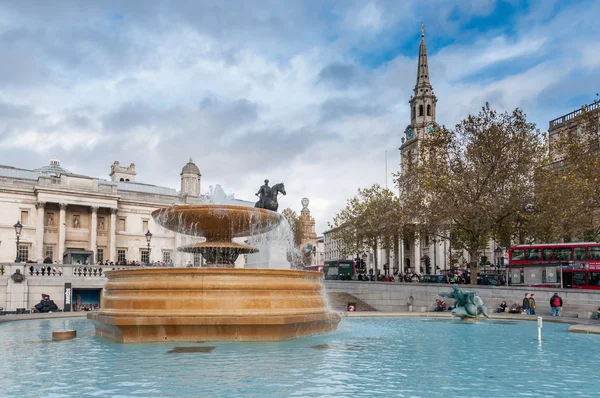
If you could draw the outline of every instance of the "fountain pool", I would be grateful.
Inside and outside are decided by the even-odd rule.
[[[464,323],[447,319],[367,318],[344,319],[337,332],[278,342],[246,343],[173,343],[125,345],[94,336],[94,327],[89,320],[73,318],[0,323],[0,397],[112,396],[177,397],[185,396],[224,397],[507,397],[527,396],[595,397],[600,389],[600,382],[594,372],[598,360],[593,348],[597,343],[597,336],[568,333],[566,324],[544,323],[542,345],[537,342],[536,322],[487,320],[476,323]],[[78,337],[70,341],[51,342],[51,332],[59,329],[77,329]]]

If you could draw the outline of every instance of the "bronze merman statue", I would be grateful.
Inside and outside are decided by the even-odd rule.
[[[453,291],[451,292],[445,292],[439,293],[439,296],[454,299],[455,301],[455,307],[452,311],[452,314],[461,318],[479,318],[479,315],[483,315],[488,318],[487,309],[480,297],[474,292],[462,291],[457,284],[452,285]]]

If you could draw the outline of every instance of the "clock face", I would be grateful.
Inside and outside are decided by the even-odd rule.
[[[412,139],[413,135],[413,128],[411,127],[410,126],[407,130],[407,137],[408,139]]]
[[[431,133],[432,132],[435,130],[435,126],[433,124],[429,124],[427,127],[427,132]]]

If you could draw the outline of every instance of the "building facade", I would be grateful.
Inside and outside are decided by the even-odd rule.
[[[150,213],[159,208],[176,204],[192,204],[207,201],[200,193],[201,173],[191,159],[180,172],[181,190],[136,182],[135,164],[123,167],[116,161],[111,166],[108,180],[100,178],[74,174],[61,167],[59,160],[52,160],[49,165],[33,170],[20,169],[8,166],[0,166],[0,262],[27,261],[75,264],[136,261],[141,263],[158,262],[201,265],[199,255],[179,253],[175,249],[181,245],[181,236],[156,225]],[[23,226],[17,246],[14,224],[18,221]],[[145,235],[149,230],[152,234],[149,253]],[[240,200],[240,204],[248,203]]]

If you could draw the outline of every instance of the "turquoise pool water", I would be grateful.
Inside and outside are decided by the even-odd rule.
[[[17,397],[111,396],[150,397],[511,397],[595,397],[600,393],[600,381],[595,371],[600,362],[595,349],[600,342],[600,336],[567,333],[568,325],[544,323],[542,345],[538,344],[536,322],[485,321],[465,324],[450,320],[383,318],[344,319],[337,333],[277,343],[232,343],[120,345],[95,337],[92,324],[84,319],[28,321],[0,323],[0,396]],[[51,343],[51,331],[76,328],[78,339]],[[168,353],[173,350],[182,351],[179,347],[203,347],[200,352]]]

